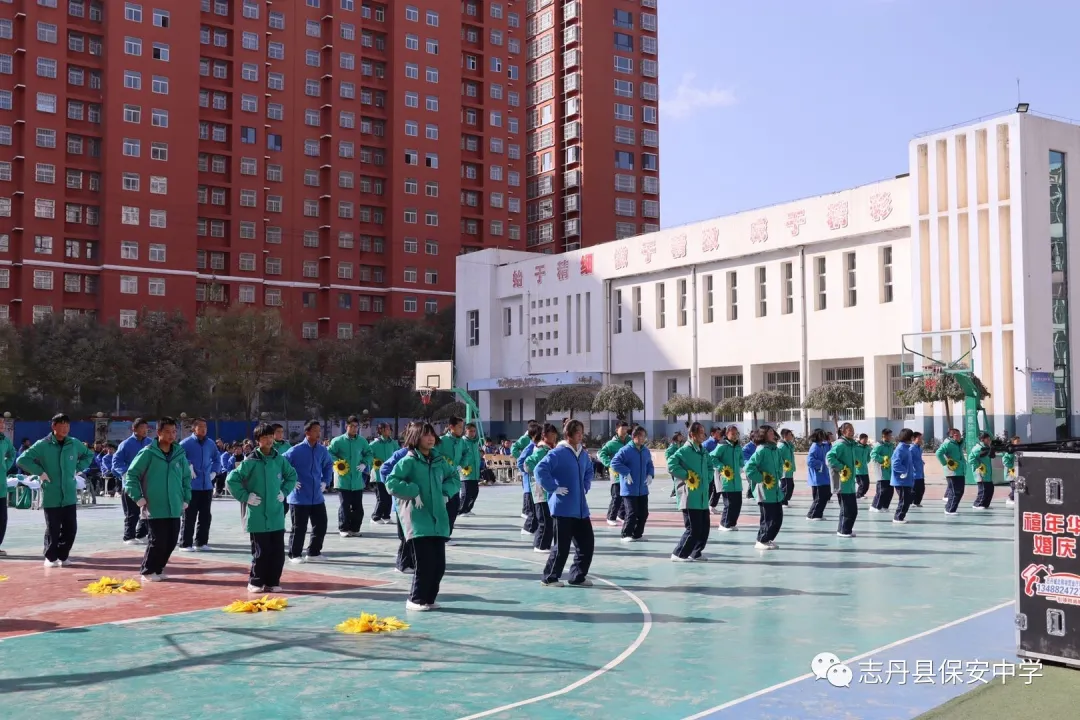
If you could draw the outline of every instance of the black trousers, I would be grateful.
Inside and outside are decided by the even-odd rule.
[[[138,538],[143,538],[147,536],[148,532],[148,527],[146,521],[141,514],[141,508],[121,488],[121,503],[124,514],[124,529],[123,540],[126,541]]]
[[[549,506],[547,502],[534,502],[534,513],[536,520],[536,527],[534,533],[534,548],[546,551],[550,550],[553,539],[554,531],[554,526]]]
[[[721,497],[721,493],[717,491],[715,483],[710,483],[709,488],[709,497],[710,495],[709,504],[710,508],[716,508],[719,503]]]
[[[526,532],[535,533],[537,526],[537,519],[535,509],[536,504],[531,494],[526,494],[525,506],[526,512],[526,517],[523,524],[523,528]]]
[[[553,522],[554,528],[553,541],[547,562],[544,569],[544,580],[551,583],[560,579],[572,545],[575,551],[574,561],[570,569],[569,583],[577,585],[584,582],[592,563],[595,541],[592,524],[590,518],[554,517]]]
[[[852,493],[839,493],[837,496],[839,503],[840,509],[838,521],[837,532],[844,535],[851,535],[854,524],[858,514],[858,510],[857,495]]]
[[[396,522],[397,528],[397,535],[399,539],[399,545],[396,556],[396,568],[402,572],[415,569],[415,559],[411,542],[406,540],[400,520]]]
[[[460,501],[459,514],[466,514],[471,513],[479,493],[479,480],[463,480],[459,497]]]
[[[415,561],[415,567],[409,599],[415,603],[426,605],[434,603],[438,595],[442,579],[445,573],[446,562],[445,553],[445,539],[440,537],[422,537],[411,540]]]
[[[709,510],[683,510],[684,531],[673,553],[680,558],[700,558],[709,537],[710,527]]]
[[[392,497],[386,489],[385,484],[380,482],[373,483],[375,489],[376,505],[372,513],[372,520],[389,520],[392,510]]]
[[[459,512],[460,504],[460,495],[454,495],[446,500],[446,510],[448,515],[450,535],[452,535]]]
[[[291,527],[289,535],[289,549],[288,556],[293,559],[302,555],[309,522],[311,526],[311,536],[308,545],[308,556],[315,557],[320,556],[327,528],[328,519],[325,502],[313,505],[290,505],[291,519]]]
[[[1008,501],[1015,501],[1015,489],[1016,485],[1015,480],[1009,480],[1010,491],[1008,497]],[[0,542],[2,542],[3,536],[2,530],[0,533]]]
[[[729,528],[736,527],[741,511],[743,498],[741,491],[730,491],[721,493],[723,500],[723,510],[720,523],[722,527]]]
[[[0,494],[0,545],[2,545],[6,532],[8,521],[8,514],[7,493],[6,488],[1,496]]]
[[[994,486],[991,481],[977,483],[977,495],[973,507],[978,507],[989,508],[994,495]]]
[[[892,487],[888,481],[884,481],[878,480],[876,486],[876,493],[872,501],[872,507],[882,510],[888,510],[893,498],[894,492]]]
[[[945,496],[946,504],[945,511],[949,513],[955,513],[958,508],[965,491],[965,476],[950,476],[946,478],[947,486]]]
[[[531,492],[523,491],[521,514],[527,516],[529,513],[530,502],[532,498]]]
[[[200,547],[208,544],[211,519],[211,507],[213,499],[213,490],[191,490],[192,497],[188,507],[184,513],[181,528],[181,547],[190,548],[194,545]]]
[[[621,497],[624,505],[626,518],[621,533],[621,537],[631,537],[639,540],[643,535],[645,524],[649,516],[648,495]]]
[[[783,523],[783,508],[782,503],[777,502],[767,503],[759,503],[760,518],[759,527],[759,532],[757,538],[758,542],[767,543],[771,542],[776,538]],[[826,488],[831,494],[831,488]]]
[[[856,475],[856,489],[855,498],[863,498],[868,492],[870,484],[870,480],[868,475]]]
[[[181,518],[176,518],[148,519],[148,541],[141,567],[141,575],[156,575],[162,573],[177,545],[181,528]]]
[[[926,484],[924,478],[914,479],[914,483],[912,497],[912,505],[921,506],[923,498],[925,494]]]
[[[795,482],[793,477],[791,478],[782,478],[780,481],[783,492],[783,505],[788,505],[793,495],[795,487]]]
[[[624,520],[626,516],[620,492],[620,483],[610,483],[610,493],[611,499],[607,513],[607,520],[610,521]]]
[[[227,476],[225,472],[218,473],[213,482],[214,484],[214,492],[218,495],[224,495],[225,491],[225,484]]]
[[[894,515],[894,520],[904,520],[913,502],[914,494],[914,487],[896,486],[897,500],[897,508]]]
[[[360,532],[364,516],[363,499],[363,490],[345,490],[339,490],[340,498],[340,503],[338,517],[340,532],[356,533]]]
[[[104,476],[106,491],[111,497],[118,492],[123,493],[122,486],[123,482],[122,479],[117,477],[110,472]]]
[[[284,530],[250,534],[252,553],[252,560],[249,575],[249,585],[267,588],[279,586],[285,559],[284,537]]]
[[[46,526],[44,538],[44,557],[51,562],[67,560],[77,534],[77,515],[76,504],[61,507],[44,509]]]
[[[825,485],[823,486],[812,486],[812,502],[807,515],[808,518],[822,518],[825,510],[832,495],[831,486]]]

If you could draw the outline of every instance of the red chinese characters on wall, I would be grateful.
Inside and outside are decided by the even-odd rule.
[[[846,201],[841,201],[829,205],[827,212],[827,224],[830,230],[837,230],[847,228],[849,223],[849,203]]]
[[[569,275],[569,261],[565,259],[557,261],[557,278],[560,282],[568,279]]]
[[[650,240],[642,242],[641,253],[645,259],[646,264],[650,264],[653,256],[656,251],[656,244],[655,240]]]
[[[615,250],[614,257],[615,268],[620,270],[628,268],[628,248],[624,247],[620,247]]]
[[[523,288],[523,271],[517,270],[512,273],[512,278],[513,288]]]
[[[686,257],[687,253],[687,237],[684,233],[671,239],[671,251],[672,257],[677,259]]]
[[[1045,557],[1076,559],[1077,539],[1080,535],[1080,515],[1066,515],[1055,513],[1024,512],[1022,516],[1022,531],[1033,535],[1032,554]]]
[[[790,229],[792,237],[797,237],[800,233],[801,227],[806,224],[806,220],[805,211],[801,210],[787,213],[786,227]]]
[[[769,237],[768,232],[768,220],[765,218],[760,218],[752,223],[750,229],[750,237],[751,243],[756,244],[767,242]]]
[[[717,250],[719,246],[719,232],[717,228],[713,227],[714,228],[706,228],[702,233],[702,252],[711,252]]]
[[[546,274],[546,265],[537,265],[534,270],[534,274],[538,285],[541,285]]]
[[[583,276],[593,274],[593,253],[589,253],[581,256],[579,266],[579,274]]]
[[[893,206],[892,197],[890,192],[875,193],[870,198],[870,205],[869,210],[871,218],[874,222],[880,222],[888,218],[891,214],[893,210]]]

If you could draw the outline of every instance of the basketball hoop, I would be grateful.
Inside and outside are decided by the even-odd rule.
[[[430,405],[431,399],[433,392],[433,388],[428,387],[419,389],[419,392],[421,397],[421,401],[425,406]]]
[[[925,377],[924,384],[927,390],[931,392],[934,392],[941,381],[942,375],[942,366],[936,365],[929,369],[929,374]]]

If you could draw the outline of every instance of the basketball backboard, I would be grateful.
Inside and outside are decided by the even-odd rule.
[[[972,369],[972,353],[977,345],[976,335],[969,330],[941,331],[906,334],[902,336],[902,376],[913,377],[921,376],[935,369],[968,370]]]
[[[415,387],[417,391],[429,389],[433,390],[450,391],[453,387],[453,365],[451,361],[425,361],[416,363],[415,378]]]

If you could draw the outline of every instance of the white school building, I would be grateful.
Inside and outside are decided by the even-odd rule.
[[[559,255],[542,255],[493,249],[464,255],[457,260],[455,383],[475,395],[490,435],[516,436],[525,421],[542,416],[545,394],[558,385],[599,382],[631,384],[646,408],[633,417],[657,437],[683,428],[682,420],[661,416],[661,406],[676,392],[718,401],[762,389],[780,389],[799,401],[824,381],[848,383],[864,396],[864,405],[846,413],[862,433],[907,426],[942,435],[944,405],[902,407],[894,395],[902,386],[902,335],[913,333],[944,333],[918,341],[927,353],[950,361],[971,350],[970,365],[992,394],[983,402],[993,431],[1038,441],[1077,432],[1072,335],[1070,277],[1080,277],[1080,252],[1067,252],[1072,206],[1080,210],[1080,185],[1068,182],[1080,158],[1080,127],[1027,113],[1014,113],[917,138],[910,143],[910,172],[890,180],[696,223]],[[802,434],[806,427],[830,426],[817,412],[794,409],[767,419]],[[608,416],[591,417],[593,432],[607,432]],[[750,425],[751,416],[719,419]]]

